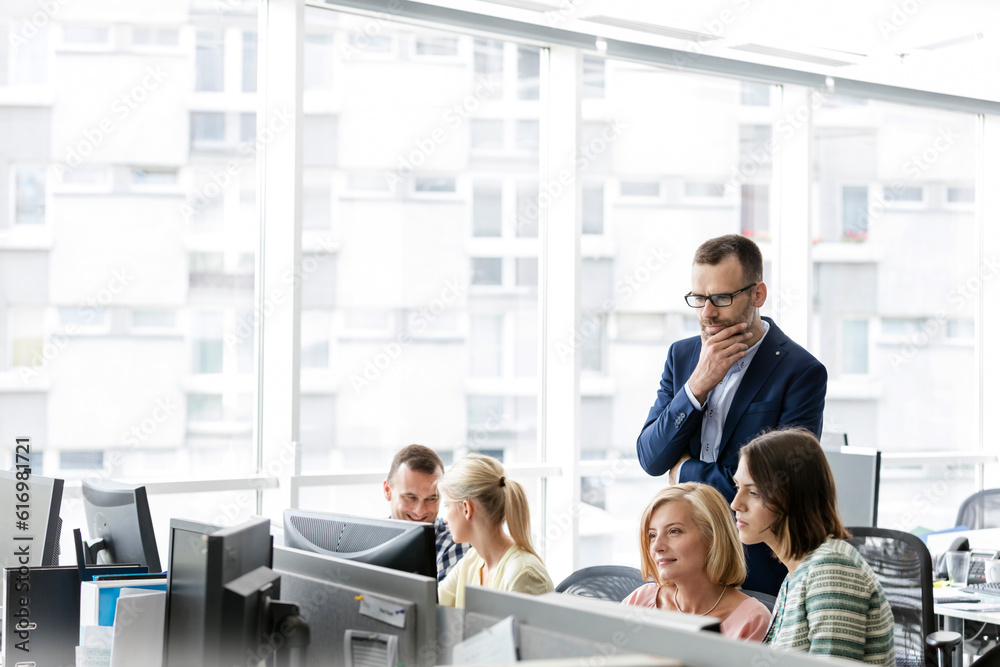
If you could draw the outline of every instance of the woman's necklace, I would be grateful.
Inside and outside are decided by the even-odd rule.
[[[723,586],[722,592],[714,604],[707,611],[696,615],[705,616],[715,609],[721,601],[726,592],[727,588]],[[678,612],[688,613],[690,612],[684,612],[680,608],[677,599],[678,589],[675,585],[673,596],[673,603]]]

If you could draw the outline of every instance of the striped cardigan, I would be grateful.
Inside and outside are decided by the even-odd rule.
[[[794,572],[786,577],[778,593],[770,627],[764,641],[776,648],[806,651],[813,654],[830,655],[861,661],[867,664],[895,667],[893,614],[875,574],[855,549],[845,541],[829,538],[804,558]]]

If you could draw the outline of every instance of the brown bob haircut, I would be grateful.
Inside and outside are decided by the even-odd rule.
[[[649,531],[653,513],[661,507],[672,502],[684,503],[689,507],[692,519],[708,548],[706,563],[706,573],[713,582],[726,586],[735,586],[743,583],[747,572],[744,553],[730,508],[721,493],[713,487],[706,484],[688,482],[667,487],[656,494],[644,510],[640,520],[639,540],[643,578],[661,585],[668,583],[659,580],[658,571],[650,554]]]
[[[783,560],[799,559],[816,549],[830,536],[841,540],[852,537],[841,521],[837,507],[836,490],[831,469],[816,437],[803,427],[770,431],[759,436],[740,449],[740,456],[746,465],[746,470],[766,508],[778,516],[769,529],[777,538],[779,547],[777,555]]]
[[[744,281],[759,283],[763,281],[763,263],[762,254],[756,243],[748,237],[736,234],[729,234],[709,239],[699,246],[695,253],[694,263],[703,265],[716,266],[731,256],[735,256],[741,265]]]

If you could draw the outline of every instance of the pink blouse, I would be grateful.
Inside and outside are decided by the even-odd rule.
[[[771,614],[761,602],[754,598],[748,596],[720,625],[721,634],[731,638],[761,642],[765,636],[770,620]],[[632,605],[652,608],[656,608],[657,594],[659,585],[655,583],[650,583],[642,586],[631,593],[622,603]]]

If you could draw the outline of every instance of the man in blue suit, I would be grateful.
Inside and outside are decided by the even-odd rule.
[[[827,381],[826,368],[801,346],[790,340],[770,318],[760,318],[759,311],[767,296],[761,252],[751,239],[738,235],[728,235],[708,240],[696,250],[692,273],[692,291],[684,298],[689,306],[698,309],[700,335],[679,341],[670,346],[657,395],[637,442],[638,458],[645,472],[657,476],[666,473],[671,484],[692,481],[712,484],[731,502],[735,494],[733,475],[738,464],[739,449],[761,432],[783,426],[802,426],[820,437]],[[743,588],[776,594],[787,571],[763,543],[747,547],[748,576]]]

